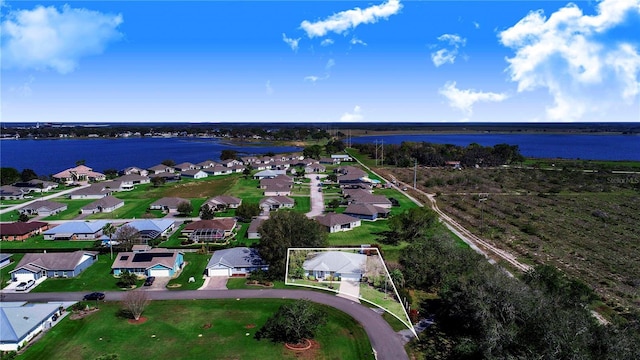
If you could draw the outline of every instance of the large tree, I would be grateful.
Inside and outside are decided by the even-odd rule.
[[[7,167],[4,167],[0,168],[0,185],[8,185],[20,181],[20,174],[15,168]]]
[[[321,154],[323,149],[320,145],[310,145],[312,146],[308,146],[303,149],[303,156],[306,158],[320,159]]]
[[[172,159],[165,159],[160,163],[166,166],[172,167],[176,165],[175,161]]]
[[[294,344],[300,343],[305,339],[313,338],[319,327],[326,323],[326,313],[316,305],[308,300],[300,299],[293,302],[282,305],[278,310],[255,335],[256,339],[266,338],[276,342],[282,342]]]
[[[244,202],[236,209],[236,216],[242,221],[249,220],[254,217],[260,215],[260,207],[258,203]]]
[[[395,243],[402,241],[412,242],[430,232],[434,226],[438,223],[438,218],[436,213],[432,210],[426,207],[415,207],[391,218],[389,222],[389,226],[391,230],[391,235],[385,240],[389,243]]]
[[[103,234],[109,238],[109,244],[111,256],[111,259],[113,259],[113,251],[112,253],[113,246],[112,241],[112,237],[116,232],[117,231],[116,227],[112,225],[114,224],[108,223],[103,226],[102,230]]]
[[[139,231],[135,228],[129,225],[123,225],[115,232],[114,236],[114,240],[119,243],[118,247],[124,250],[122,251],[129,251],[132,249],[133,245],[138,243],[140,236]]]
[[[31,169],[25,168],[21,173],[21,181],[26,182],[27,182],[34,179],[38,179],[38,176],[35,171]]]
[[[269,265],[269,276],[273,279],[283,279],[285,274],[285,265],[288,248],[295,247],[321,247],[326,245],[327,241],[327,233],[319,223],[312,219],[307,218],[304,214],[291,211],[279,211],[272,214],[270,218],[264,221],[261,226],[259,231],[261,238],[258,248],[261,256]]]
[[[149,299],[146,291],[129,291],[124,295],[122,303],[124,308],[130,313],[134,320],[138,321],[146,307],[149,303]]]
[[[193,206],[190,201],[185,201],[178,204],[177,209],[178,213],[182,216],[189,216],[193,211]]]
[[[233,160],[237,158],[237,151],[229,149],[226,149],[221,151],[220,160]]]
[[[215,209],[208,205],[209,204],[205,204],[201,207],[200,212],[200,218],[203,220],[210,220],[214,218],[215,216]]]

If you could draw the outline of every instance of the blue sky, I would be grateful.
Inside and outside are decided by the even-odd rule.
[[[489,122],[640,121],[640,0],[605,0],[600,2],[526,1],[195,1],[136,1],[34,2],[2,0],[1,89],[1,117],[3,122],[135,122]]]

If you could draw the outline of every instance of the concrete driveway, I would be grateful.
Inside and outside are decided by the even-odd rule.
[[[345,298],[359,303],[360,287],[359,282],[354,281],[350,280],[342,279],[340,283],[339,293],[337,296],[343,297]]]
[[[306,174],[305,177],[311,179],[310,188],[311,211],[305,215],[309,218],[313,218],[317,216],[322,215],[324,211],[324,200],[323,193],[317,190],[321,188],[318,185],[324,176],[325,175],[311,174]],[[320,177],[320,180],[316,179],[316,177]]]
[[[227,284],[228,277],[226,276],[214,276],[212,277],[207,277],[206,276],[204,284],[197,290],[227,290],[226,284]]]
[[[171,277],[166,276],[168,277],[156,277],[152,285],[148,286],[141,286],[140,289],[153,291],[164,290],[165,290],[168,283],[171,279]]]

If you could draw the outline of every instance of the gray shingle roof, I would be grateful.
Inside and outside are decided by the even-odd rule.
[[[56,270],[65,271],[70,271],[75,269],[82,259],[84,255],[96,256],[99,252],[78,250],[74,252],[46,253],[26,253],[24,256],[16,266],[12,272],[24,267],[35,267],[40,269],[56,271]]]
[[[360,254],[350,253],[339,251],[327,251],[318,254],[311,259],[304,261],[303,266],[304,270],[327,271],[340,273],[361,274],[365,272],[366,259],[366,255]]]
[[[316,220],[321,224],[328,227],[332,227],[336,225],[348,224],[359,221],[359,219],[348,215],[343,214],[331,213],[325,214],[327,215],[317,217]]]
[[[239,247],[220,250],[214,252],[206,268],[208,269],[220,265],[222,265],[233,268],[238,268],[259,266],[263,266],[267,265],[261,257],[256,248]]]
[[[165,249],[156,248],[145,252],[124,252],[118,253],[116,259],[111,267],[113,269],[125,269],[142,268],[147,269],[154,266],[159,265],[172,269],[176,261],[179,251],[173,251]]]
[[[105,197],[97,200],[81,208],[84,210],[91,210],[101,208],[110,208],[116,206],[121,203],[124,203],[124,201],[120,199],[116,198],[112,196],[107,196]]]

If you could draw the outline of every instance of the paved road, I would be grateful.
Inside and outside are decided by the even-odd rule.
[[[58,197],[63,196],[80,189],[87,187],[91,185],[85,185],[58,192],[41,197],[37,196],[33,200],[12,206],[4,208],[0,210],[0,214],[9,212],[15,210],[17,210],[25,206],[41,200],[49,200]]]
[[[310,191],[311,211],[305,215],[309,218],[315,218],[315,217],[323,214],[324,210],[324,203],[323,192],[319,192],[318,189],[319,189],[318,185],[321,181],[315,178],[318,177],[318,174],[306,174],[305,177],[311,179],[310,187]],[[323,175],[321,178],[325,176]]]
[[[395,332],[385,320],[377,313],[371,309],[349,300],[337,296],[313,291],[297,290],[264,289],[260,290],[215,290],[171,291],[167,290],[146,292],[151,300],[205,299],[235,299],[262,298],[287,299],[308,299],[314,302],[331,306],[348,314],[362,324],[377,355],[377,359],[388,360],[409,360],[401,336]],[[79,301],[85,293],[5,293],[2,301]],[[127,292],[106,292],[106,299],[113,301],[121,300]]]

